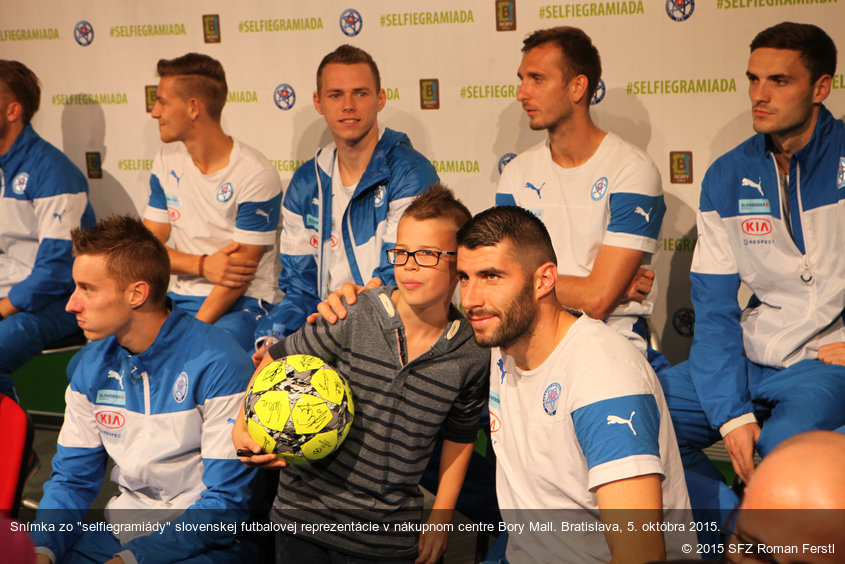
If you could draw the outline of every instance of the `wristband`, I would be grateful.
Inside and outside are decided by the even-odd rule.
[[[200,256],[198,268],[198,274],[200,277],[204,277],[204,262],[207,256],[207,255],[204,254]]]

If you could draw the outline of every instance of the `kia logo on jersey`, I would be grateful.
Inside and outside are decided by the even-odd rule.
[[[771,221],[766,218],[750,218],[742,221],[742,230],[745,234],[755,236],[764,236],[770,234],[772,231]]]
[[[105,410],[96,413],[95,416],[98,423],[103,426],[110,429],[118,429],[123,427],[125,423],[125,417],[120,413],[115,411]]]

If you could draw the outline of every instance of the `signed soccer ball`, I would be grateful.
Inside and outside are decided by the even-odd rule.
[[[335,370],[318,357],[298,354],[288,356],[267,365],[256,377],[247,393],[244,406],[248,430],[253,439],[260,444],[264,452],[271,453],[293,464],[305,464],[324,458],[336,450],[347,436],[353,420],[354,407],[349,383]]]

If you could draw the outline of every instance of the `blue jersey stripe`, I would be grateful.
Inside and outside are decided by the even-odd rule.
[[[166,197],[161,183],[159,179],[155,174],[151,174],[150,179],[150,195],[148,203],[150,207],[163,210],[167,209]]]
[[[517,206],[515,199],[513,195],[509,193],[497,193],[495,196],[495,206]]]
[[[659,432],[660,414],[655,398],[650,394],[637,394],[607,399],[590,404],[577,409],[571,414],[575,428],[575,432],[589,469],[604,463],[636,455],[648,455],[659,456]]]
[[[610,198],[610,221],[607,228],[609,232],[624,233],[657,239],[666,209],[663,195],[657,196],[649,196],[631,193],[611,193]]]
[[[266,232],[275,231],[278,226],[281,204],[282,195],[280,193],[269,200],[261,202],[243,202],[238,205],[238,209],[236,223],[236,228],[246,231],[261,232]]]

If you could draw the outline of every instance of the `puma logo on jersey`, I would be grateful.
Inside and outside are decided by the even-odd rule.
[[[642,215],[645,219],[646,223],[648,223],[650,219],[650,215],[653,210],[653,207],[648,210],[650,211],[646,212],[645,212],[642,207],[638,206],[637,206],[633,212]]]
[[[626,424],[631,430],[635,437],[637,434],[632,424],[632,420],[634,415],[635,415],[635,411],[632,411],[629,419],[624,419],[618,416],[612,415],[607,416],[607,425],[616,424]]]
[[[266,219],[267,223],[269,223],[270,217],[269,213],[263,210],[259,209],[258,209],[254,212],[258,215],[264,216]]]
[[[751,179],[745,178],[742,179],[741,184],[744,187],[748,187],[756,189],[760,194],[763,198],[765,196],[761,186],[761,180],[758,176],[758,181],[756,182],[752,181]]]
[[[525,187],[535,191],[540,199],[541,199],[541,191],[545,184],[545,182],[539,187],[534,186],[531,182],[525,182]]]
[[[181,179],[184,175],[184,173],[180,176],[177,175],[173,169],[171,169],[170,174],[176,179],[177,183],[177,187],[178,187]]]
[[[118,380],[121,389],[124,389],[123,380],[122,382],[123,376],[123,375],[113,370],[109,370],[107,376],[109,378],[113,378]]]
[[[54,212],[53,214],[53,218],[58,220],[60,224],[61,222],[62,224],[62,219],[64,211],[63,209],[62,212],[58,213]]]

